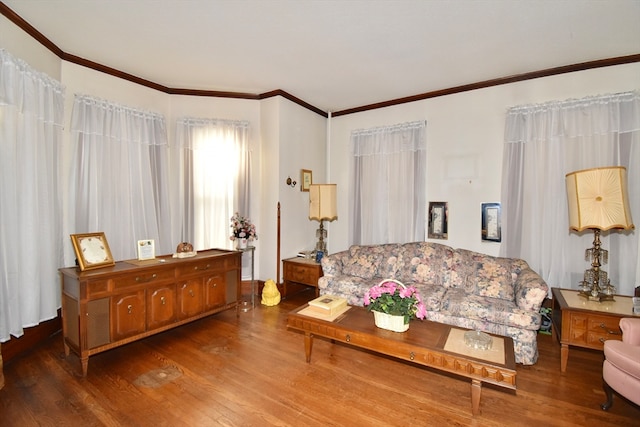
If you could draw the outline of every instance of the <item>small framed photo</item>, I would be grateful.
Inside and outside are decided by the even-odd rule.
[[[501,210],[500,203],[482,203],[482,228],[481,235],[483,241],[488,241],[501,242]]]
[[[99,268],[114,265],[115,263],[113,258],[104,232],[96,232],[94,233],[74,234],[70,235],[77,259],[77,263],[81,271]]]
[[[448,239],[448,206],[447,202],[429,202],[429,207],[428,211],[429,215],[428,220],[428,237],[438,239]]]
[[[312,171],[310,170],[302,169],[301,172],[301,191],[306,192],[308,192],[311,184],[313,184],[312,177]]]
[[[137,248],[138,260],[144,260],[155,259],[155,245],[154,240],[146,239],[148,240],[138,240],[137,244]]]

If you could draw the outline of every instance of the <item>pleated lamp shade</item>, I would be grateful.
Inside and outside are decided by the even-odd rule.
[[[608,230],[613,229],[634,229],[628,201],[627,178],[626,167],[605,167],[577,171],[570,173],[566,175],[566,184],[568,203],[570,229],[577,231],[588,229]]]
[[[320,221],[324,220],[329,221],[337,220],[337,184],[311,184],[309,187],[309,195],[310,199],[309,210],[309,219]]]

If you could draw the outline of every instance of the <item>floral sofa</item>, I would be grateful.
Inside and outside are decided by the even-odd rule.
[[[384,279],[394,279],[417,288],[427,308],[427,319],[433,321],[513,338],[516,362],[526,365],[535,364],[538,356],[537,343],[537,332],[541,324],[540,307],[548,292],[548,286],[537,273],[532,270],[524,260],[496,257],[431,242],[415,242],[403,244],[388,244],[365,246],[354,245],[347,250],[323,257],[322,261],[323,275],[318,284],[321,295],[330,294],[346,298],[350,305],[363,306],[363,298],[366,291]]]

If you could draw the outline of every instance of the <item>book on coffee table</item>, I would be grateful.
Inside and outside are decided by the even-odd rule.
[[[343,312],[345,307],[347,306],[347,299],[331,295],[324,295],[308,302],[309,308],[313,311],[317,312],[321,314],[330,316],[339,313]]]
[[[308,306],[298,311],[298,314],[330,322],[332,322],[337,319],[341,316],[351,308],[351,306],[346,305],[335,312],[331,314],[321,311],[316,308],[312,306]]]

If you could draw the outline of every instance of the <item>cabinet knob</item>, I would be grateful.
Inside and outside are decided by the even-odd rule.
[[[132,308],[133,308],[131,304],[130,303],[127,307],[127,311],[129,315],[130,314],[132,313]]]
[[[409,356],[411,361],[415,360],[415,354],[414,352],[410,352],[410,355]]]
[[[350,342],[351,340],[351,338],[349,334],[347,334],[346,337],[346,342]]]
[[[194,297],[194,292],[191,288],[189,291],[189,295],[192,297]]]
[[[164,305],[166,305],[166,299],[163,295],[160,300],[161,300],[161,304]]]

